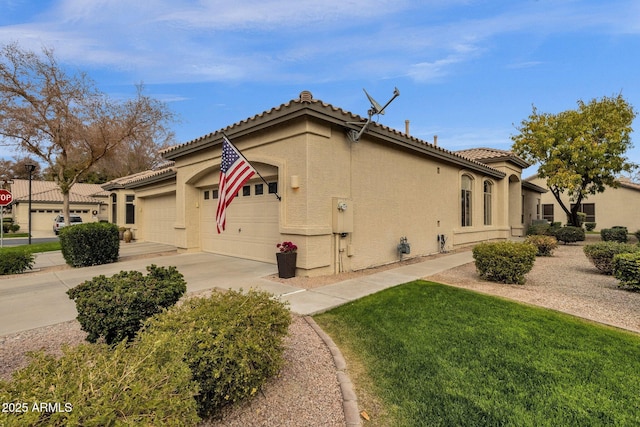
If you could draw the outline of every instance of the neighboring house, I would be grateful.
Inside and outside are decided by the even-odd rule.
[[[175,245],[174,233],[175,217],[175,180],[176,172],[172,162],[165,167],[157,170],[145,171],[110,181],[101,186],[108,194],[109,205],[108,214],[108,221],[121,227],[130,228],[133,233],[134,238],[138,238],[138,224],[147,224],[146,240]],[[145,199],[147,206],[146,210],[139,206],[136,210],[137,198]],[[149,219],[136,221],[137,218],[148,218]]]
[[[531,219],[536,217],[542,188],[521,181],[521,172],[528,164],[510,152],[490,149],[479,149],[453,152],[373,122],[356,143],[347,136],[350,130],[360,131],[363,118],[313,98],[310,92],[303,91],[299,98],[194,140],[163,150],[162,156],[175,164],[169,168],[123,178],[103,185],[111,194],[110,220],[121,225],[125,198],[131,201],[132,226],[138,239],[173,244],[183,251],[203,251],[275,263],[276,242],[292,241],[298,246],[297,275],[308,276],[358,270],[399,260],[398,245],[405,236],[412,251],[407,256],[420,256],[488,240],[505,239],[522,234]],[[256,175],[240,192],[228,208],[226,232],[217,234],[215,220],[223,132],[260,173],[266,182]]]
[[[46,181],[32,180],[31,199],[31,226],[32,232],[52,232],[54,218],[62,212],[63,196],[57,184],[53,181]],[[97,184],[79,184],[72,186],[69,194],[70,212],[81,216],[83,222],[93,222],[106,219],[107,199],[108,194]],[[24,232],[28,231],[29,180],[15,179],[11,185],[11,190],[13,197],[13,201],[10,207],[13,219],[20,227],[20,231]]]
[[[618,178],[619,185],[617,188],[607,187],[604,192],[593,195],[583,199],[579,211],[586,214],[586,222],[593,222],[597,224],[595,230],[617,226],[626,226],[630,233],[640,229],[640,184],[633,182],[627,178]],[[550,191],[542,196],[542,218],[552,222],[560,222],[564,224],[567,222],[567,216],[551,192]],[[525,182],[532,183],[546,188],[546,180],[535,175],[526,179]],[[565,194],[562,198],[564,205],[568,207],[574,206]]]

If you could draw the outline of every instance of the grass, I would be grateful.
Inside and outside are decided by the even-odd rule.
[[[60,243],[58,240],[53,242],[39,243],[34,243],[30,245],[22,245],[0,248],[0,255],[4,252],[8,251],[12,251],[24,249],[28,249],[31,253],[47,252],[61,250]]]
[[[385,410],[370,414],[373,420],[363,425],[424,426],[617,426],[640,425],[640,335],[591,323],[560,313],[431,282],[416,281],[369,296],[315,317],[319,325],[329,333],[343,351],[350,365],[364,373],[354,378],[358,396],[364,390],[373,394],[373,401],[379,400]]]

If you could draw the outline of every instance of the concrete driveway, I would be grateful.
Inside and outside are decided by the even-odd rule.
[[[191,253],[177,254],[174,248],[163,245],[140,243],[133,243],[121,249],[121,261],[111,264],[81,268],[46,269],[8,277],[0,277],[0,336],[21,331],[75,319],[77,315],[74,302],[67,296],[66,291],[87,280],[99,275],[109,276],[122,271],[136,270],[146,272],[146,266],[153,264],[161,266],[175,266],[185,277],[188,293],[192,293],[215,288],[249,289],[256,286],[279,295],[293,288],[260,278],[277,272],[277,267],[272,264],[205,253]],[[37,255],[35,269],[65,264],[59,252]],[[127,256],[145,254],[145,258],[127,260]]]
[[[0,336],[76,319],[77,313],[74,302],[67,297],[66,290],[98,275],[110,276],[121,271],[137,270],[146,273],[146,266],[153,264],[160,266],[175,266],[184,276],[187,283],[187,295],[217,288],[240,290],[256,289],[268,292],[288,303],[292,312],[304,315],[313,315],[394,286],[431,275],[473,261],[470,251],[440,257],[312,289],[299,288],[263,278],[277,272],[277,265],[202,252],[178,254],[175,247],[152,243],[136,242],[121,245],[120,262],[99,266],[80,268],[49,268],[65,264],[60,252],[38,254],[34,268],[42,270],[9,277],[0,276]]]

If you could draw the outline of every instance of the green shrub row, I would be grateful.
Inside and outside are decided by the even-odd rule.
[[[119,244],[118,227],[114,224],[95,222],[93,223],[86,223],[62,228],[59,233],[62,254],[67,264],[76,267],[82,267],[117,262],[119,254]]]
[[[617,226],[609,229],[603,229],[600,232],[602,241],[612,241],[624,243],[628,242],[628,231],[626,227]]]
[[[166,268],[152,265],[147,267],[148,274],[144,276],[140,271],[123,271],[110,277],[102,275],[93,278],[67,291],[70,298],[75,301],[78,314],[77,318],[84,331],[88,332],[87,341],[96,342],[99,338],[103,338],[107,344],[113,344],[125,339],[132,339],[141,327],[144,320],[170,306],[175,304],[186,291],[186,284],[181,273],[173,266]]]
[[[32,269],[35,259],[34,255],[30,250],[23,248],[4,248],[0,253],[0,275],[15,274],[22,273],[28,269]]]
[[[630,253],[625,253],[614,256],[613,263],[613,269],[615,277],[620,281],[619,286],[627,286],[632,288],[635,290],[640,290],[640,251]]]
[[[537,256],[552,256],[554,250],[558,247],[558,242],[556,238],[552,236],[540,235],[530,235],[525,239],[525,243],[531,244],[537,248]]]
[[[532,268],[534,263],[537,251],[536,247],[530,244],[506,241],[507,242],[493,242],[481,243],[475,246],[472,251],[475,262],[476,268],[481,278],[492,281],[506,283],[524,284],[525,280],[525,274],[529,272]]]
[[[282,367],[284,340],[292,317],[285,305],[264,292],[250,291],[246,293],[230,291],[225,293],[214,293],[211,297],[190,299],[153,317],[131,343],[122,342],[112,347],[102,344],[84,344],[72,349],[67,348],[59,361],[42,353],[35,355],[29,365],[15,373],[11,382],[0,382],[0,402],[60,402],[62,410],[40,413],[32,411],[16,414],[0,414],[0,426],[66,426],[149,425],[160,426],[196,425],[200,416],[219,416],[224,407],[256,394],[262,385]]]
[[[614,266],[612,261],[617,254],[636,252],[640,250],[640,247],[630,244],[613,241],[605,241],[586,245],[583,248],[585,255],[596,268],[605,274],[612,275]]]
[[[19,231],[20,227],[18,224],[13,223],[13,219],[9,218],[10,221],[3,221],[2,226],[3,233],[7,234],[7,233],[11,232],[15,233],[15,232]]]
[[[283,364],[283,340],[287,333],[291,319],[289,311],[281,302],[274,301],[268,293],[253,291],[246,293],[230,291],[223,293],[217,292],[207,299],[193,298],[150,320],[140,335],[141,342],[159,342],[171,349],[188,364],[199,387],[199,393],[196,397],[199,415],[203,417],[218,416],[224,408],[256,394],[265,381],[279,371]]]
[[[0,402],[27,403],[26,411],[0,413],[0,425],[8,427],[42,426],[192,426],[199,422],[194,395],[199,391],[187,365],[175,356],[171,348],[148,341],[129,346],[123,342],[113,348],[103,344],[83,344],[73,348],[65,347],[63,356],[58,359],[43,352],[32,354],[29,365],[15,372],[11,382],[0,382]],[[60,406],[43,410],[31,406],[40,402],[51,403]]]
[[[573,243],[585,240],[585,231],[581,227],[569,226],[565,226],[555,230],[554,235],[557,240],[563,242],[565,245],[569,243]]]

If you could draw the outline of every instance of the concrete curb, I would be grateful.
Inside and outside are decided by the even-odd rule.
[[[317,324],[311,316],[304,316],[305,321],[309,324],[328,347],[332,355],[337,372],[337,378],[343,398],[343,408],[345,416],[345,422],[347,427],[360,427],[361,425],[357,399],[353,384],[350,379],[346,371],[347,366],[346,362],[339,349],[333,341]]]

